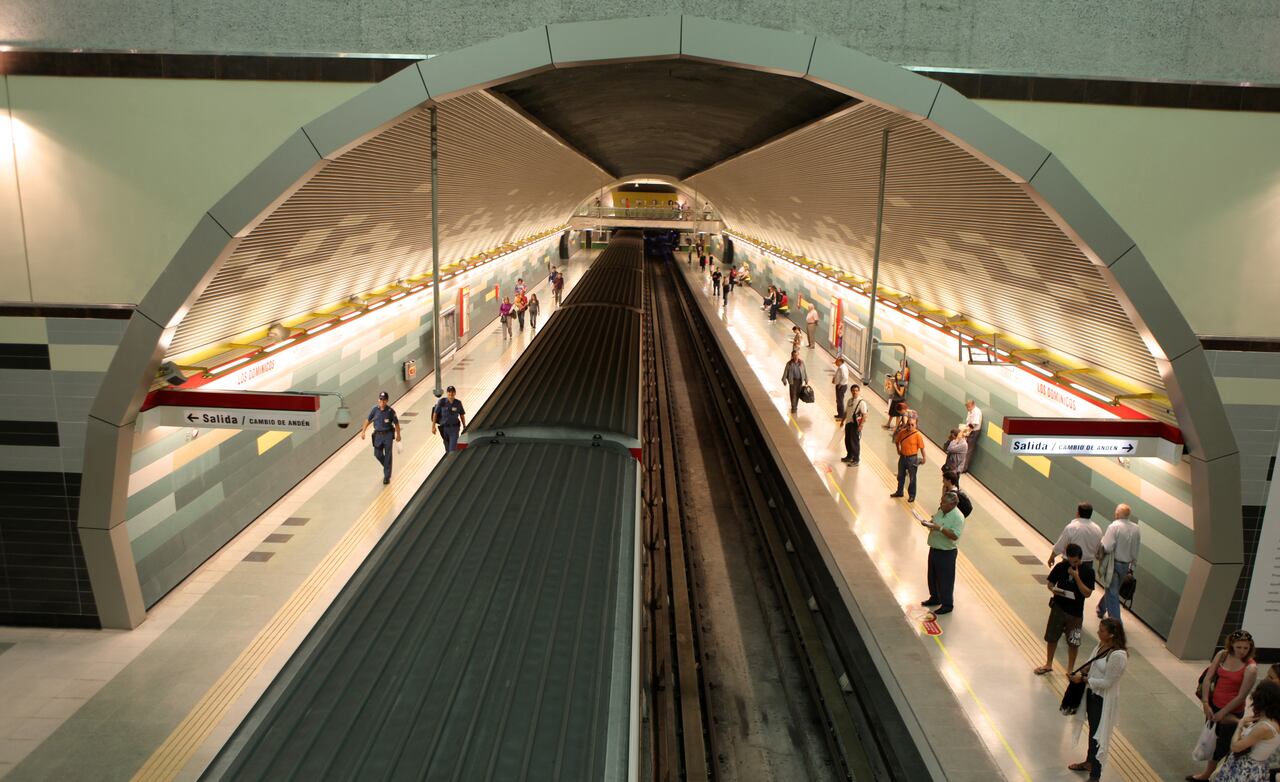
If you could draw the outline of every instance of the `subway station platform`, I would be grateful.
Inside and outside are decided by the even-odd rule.
[[[7,780],[138,779],[195,780],[444,454],[440,438],[430,432],[433,379],[429,372],[408,395],[392,403],[402,419],[403,451],[395,454],[391,485],[382,486],[382,469],[371,456],[370,440],[354,438],[151,609],[147,621],[132,632],[0,627],[0,776]],[[454,385],[468,412],[475,413],[530,342],[535,330],[513,324],[513,339],[506,341],[496,320],[478,332],[443,363],[443,385]],[[566,296],[596,253],[581,250],[559,267],[566,272]],[[530,289],[541,299],[540,327],[556,309],[546,280]],[[361,424],[369,400],[351,400],[355,427]]]
[[[830,550],[855,543],[866,552],[899,605],[901,621],[913,627],[929,661],[941,672],[964,712],[1007,780],[1081,780],[1085,775],[1066,768],[1086,755],[1086,737],[1078,731],[1081,719],[1061,715],[1058,708],[1066,683],[1066,644],[1060,642],[1054,672],[1040,677],[1032,671],[1045,660],[1044,628],[1047,616],[1046,564],[1052,545],[987,488],[966,474],[960,483],[975,505],[960,542],[954,613],[937,618],[943,634],[931,637],[923,627],[927,540],[911,512],[932,516],[941,493],[940,465],[946,460],[936,443],[928,443],[927,462],[920,470],[916,504],[889,497],[896,487],[896,452],[887,430],[885,400],[863,389],[872,414],[864,428],[860,466],[844,465],[843,432],[834,419],[833,356],[821,347],[800,349],[817,399],[790,416],[788,392],[779,379],[791,349],[792,321],[781,317],[771,324],[762,308],[762,297],[749,287],[737,287],[724,305],[712,293],[710,278],[680,255],[677,263],[702,295],[703,308],[738,348],[781,417],[839,508],[845,527],[829,534],[849,536],[844,541],[827,541]],[[1117,731],[1103,780],[1176,780],[1201,769],[1189,757],[1203,722],[1193,692],[1197,677],[1207,661],[1180,661],[1166,649],[1161,638],[1126,611],[1130,664],[1124,679]],[[1085,634],[1078,665],[1096,644],[1095,595],[1086,607]],[[1097,508],[1094,516],[1104,527],[1113,508]],[[1075,506],[1060,508],[1064,523],[1075,515]],[[956,425],[964,420],[964,409],[953,411]],[[885,649],[887,656],[920,651]],[[997,447],[988,440],[978,448]]]

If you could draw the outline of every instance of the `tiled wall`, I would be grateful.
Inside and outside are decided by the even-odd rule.
[[[1217,383],[1240,451],[1244,534],[1244,565],[1224,626],[1224,633],[1238,628],[1242,625],[1269,493],[1280,443],[1280,352],[1206,350],[1206,356]],[[1272,508],[1272,517],[1280,517],[1280,512]]]
[[[87,627],[99,626],[76,529],[85,432],[89,410],[127,322],[128,310],[88,310],[0,318],[0,623]]]
[[[430,372],[433,351],[430,297],[349,336],[336,332],[332,345],[299,365],[255,381],[253,388],[270,390],[322,390],[343,393],[352,411],[353,426],[343,431],[332,424],[333,403],[326,403],[320,425],[312,432],[287,433],[157,427],[141,416],[137,430],[126,519],[146,604],[152,605],[354,435],[380,389],[388,389],[394,401],[412,387],[402,376],[403,361],[414,359],[419,365],[418,383]],[[500,283],[503,296],[509,295],[516,278],[523,277],[530,286],[545,277],[549,263],[558,264],[558,235],[500,263],[474,272],[462,283],[470,287],[472,334],[496,318],[499,300],[493,286]],[[456,287],[444,286],[440,300],[445,311],[457,300]]]
[[[1110,458],[1055,459],[1016,457],[1001,452],[999,426],[1006,415],[1073,415],[1072,411],[1047,397],[1040,399],[1041,385],[1033,377],[1017,369],[974,366],[957,360],[957,345],[919,324],[909,324],[884,309],[877,309],[876,337],[885,342],[906,342],[913,367],[908,402],[920,415],[921,431],[934,442],[944,441],[950,429],[964,421],[964,399],[973,397],[984,412],[984,431],[971,467],[972,473],[1048,539],[1055,539],[1082,500],[1091,502],[1103,527],[1117,503],[1128,502],[1142,525],[1143,545],[1138,572],[1141,585],[1134,603],[1135,613],[1162,635],[1168,633],[1191,562],[1193,545],[1190,474],[1186,464],[1173,465],[1154,459],[1134,459],[1125,464]],[[767,263],[765,255],[740,242],[735,243],[735,262],[750,259],[753,286],[763,292],[770,283],[785,287],[792,303],[790,317],[801,326],[805,312],[796,304],[801,297],[814,303],[820,313],[823,334],[830,319],[830,292],[788,266]],[[882,395],[882,381],[896,355],[886,348],[872,365],[873,391]],[[1076,399],[1079,415],[1103,415],[1102,411]],[[844,314],[866,321],[865,312],[854,307]],[[843,298],[847,307],[864,300],[849,295]]]

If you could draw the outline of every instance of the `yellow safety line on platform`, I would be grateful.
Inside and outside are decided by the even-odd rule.
[[[981,574],[968,557],[961,553],[958,558],[958,572],[979,599],[992,613],[997,621],[1006,630],[1006,635],[1032,663],[1039,665],[1045,651],[1042,641],[1013,610],[985,576]],[[1116,768],[1129,782],[1159,782],[1160,778],[1135,747],[1117,729],[1114,736],[1111,758]],[[869,464],[885,484],[891,488],[896,487],[896,476],[890,474],[887,466],[873,453],[863,464]],[[959,677],[982,710],[988,722],[1026,778],[1030,778],[1005,740],[966,681]],[[1065,690],[1065,671],[1055,660],[1055,671],[1064,674],[1060,677],[1055,675],[1047,676],[1049,685],[1060,697]],[[858,515],[831,472],[832,484],[843,502],[857,521]],[[938,636],[933,637],[950,661],[945,646]],[[915,508],[924,510],[917,503]]]
[[[394,504],[394,492],[383,491],[310,574],[265,626],[202,697],[132,778],[133,782],[151,782],[174,779],[211,733],[301,617],[316,599],[325,585],[362,540]],[[430,447],[423,447],[392,485],[393,491],[406,487],[412,481],[404,476],[415,474],[427,457]]]

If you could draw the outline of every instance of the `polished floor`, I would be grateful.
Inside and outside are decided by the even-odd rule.
[[[353,440],[156,606],[140,629],[128,632],[0,628],[0,776],[14,780],[195,779],[442,455],[440,441],[429,432],[430,379],[396,404],[409,423],[393,483],[385,490],[366,441]],[[1042,581],[1049,544],[985,488],[965,479],[976,508],[963,538],[955,613],[941,618],[942,636],[927,636],[920,623],[924,581],[925,540],[904,501],[891,499],[893,451],[882,424],[885,406],[873,397],[860,467],[842,465],[826,352],[816,348],[803,354],[819,399],[789,419],[793,432],[847,517],[848,529],[873,556],[903,613],[1008,780],[1078,780],[1065,764],[1084,757],[1076,721],[1060,716],[1056,707],[1065,681],[1061,671],[1039,678],[1031,670],[1042,661],[1046,594]],[[1195,769],[1188,755],[1199,729],[1198,709],[1190,693],[1202,663],[1176,661],[1157,636],[1135,621],[1129,623],[1134,660],[1125,680],[1118,742],[1105,780],[1174,780]],[[740,347],[783,417],[788,419],[785,391],[777,382],[789,348],[789,325],[762,317],[759,295],[740,288],[719,312],[720,324]],[[531,338],[529,330],[507,343],[492,325],[460,349],[444,370],[470,409],[477,409]],[[927,512],[940,489],[936,470],[923,469],[917,511]],[[581,254],[567,270],[570,287],[586,264]],[[709,297],[711,285],[686,269]],[[940,464],[939,451],[931,446],[930,461]]]
[[[843,465],[843,434],[834,419],[833,357],[820,347],[801,350],[817,399],[790,416],[787,392],[779,380],[791,349],[791,322],[781,319],[771,324],[761,309],[761,296],[750,289],[737,288],[726,306],[711,297],[711,282],[693,266],[680,264],[750,365],[848,519],[847,534],[855,535],[873,559],[909,621],[1008,780],[1082,780],[1085,776],[1066,769],[1067,764],[1085,758],[1084,736],[1078,736],[1079,721],[1062,716],[1057,709],[1065,684],[1066,644],[1059,645],[1056,672],[1037,677],[1032,670],[1044,662],[1043,630],[1048,609],[1044,577],[1051,544],[978,482],[965,476],[961,484],[974,503],[960,547],[954,613],[939,618],[942,636],[928,636],[923,629],[927,544],[911,512],[931,515],[942,490],[938,466],[945,458],[933,442],[928,445],[928,466],[919,471],[920,484],[915,505],[888,496],[896,486],[896,453],[884,424],[886,404],[872,393],[867,398],[873,414],[864,431],[860,466]],[[1135,618],[1127,623],[1132,661],[1124,680],[1117,742],[1103,780],[1173,780],[1199,769],[1189,756],[1203,722],[1192,690],[1205,662],[1180,661],[1166,650],[1161,639]],[[1081,663],[1096,642],[1096,622],[1088,611]],[[1074,516],[1074,507],[1062,509],[1064,521]],[[955,411],[955,421],[963,421],[964,410]]]

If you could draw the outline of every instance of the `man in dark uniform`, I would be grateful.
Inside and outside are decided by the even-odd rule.
[[[438,400],[432,411],[432,433],[439,432],[444,443],[446,453],[456,450],[460,431],[465,424],[465,410],[461,401],[456,398],[456,389],[452,385],[447,387],[445,397]]]
[[[397,414],[388,402],[389,396],[385,390],[378,394],[378,403],[370,412],[360,431],[360,437],[364,438],[366,429],[372,424],[373,428],[372,443],[375,457],[383,467],[383,484],[389,484],[392,470],[393,448],[393,437],[396,442],[401,440],[400,424]]]

